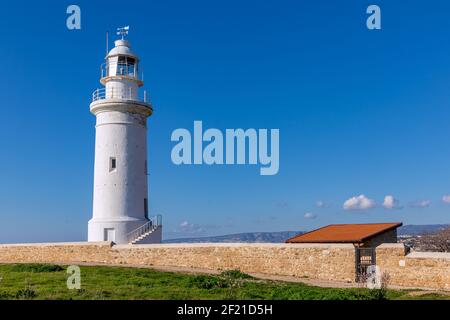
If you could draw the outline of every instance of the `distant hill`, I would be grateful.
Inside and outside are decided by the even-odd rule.
[[[294,236],[305,232],[303,231],[283,231],[279,232],[255,232],[232,234],[228,235],[190,238],[180,238],[163,240],[163,243],[282,243]],[[398,229],[398,235],[403,236],[407,235],[414,236],[437,231],[450,226],[450,225],[439,224],[437,225],[407,225],[403,226]]]
[[[217,243],[234,243],[238,242],[245,243],[283,243],[287,239],[303,232],[299,231],[284,231],[280,232],[259,232],[243,233],[226,235],[218,236],[204,237],[192,238],[183,238],[163,240],[163,243],[204,243],[208,242]]]
[[[434,225],[407,225],[403,226],[398,229],[398,235],[403,236],[407,235],[414,236],[421,235],[426,233],[430,233],[434,232],[450,227],[450,225],[446,224],[436,224]]]

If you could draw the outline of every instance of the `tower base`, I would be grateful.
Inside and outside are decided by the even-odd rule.
[[[149,220],[146,219],[142,220],[132,220],[128,219],[106,220],[97,220],[91,219],[88,224],[88,242],[107,241],[111,241],[117,244],[126,244],[130,243],[132,239],[128,239],[128,234],[133,231],[147,223]],[[159,236],[150,237],[149,242],[143,242],[146,243],[161,243],[161,235],[159,232]]]

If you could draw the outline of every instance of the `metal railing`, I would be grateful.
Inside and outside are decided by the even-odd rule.
[[[157,215],[155,216],[150,218],[150,220],[146,223],[140,227],[134,230],[127,234],[128,243],[132,243],[140,237],[148,233],[152,232],[159,227],[162,226],[162,217],[161,215]]]
[[[140,101],[146,103],[148,102],[147,97],[147,93],[144,89],[142,97],[141,97],[136,89],[130,88],[128,90],[113,88],[105,89],[107,88],[101,88],[95,90],[92,94],[92,102],[99,100],[108,99],[118,99],[129,100]]]

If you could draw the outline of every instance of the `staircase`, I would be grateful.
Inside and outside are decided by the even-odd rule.
[[[162,218],[161,214],[156,216],[152,217],[148,222],[136,229],[127,234],[128,242],[130,244],[137,244],[144,241],[147,237],[149,237],[159,229],[162,227]]]

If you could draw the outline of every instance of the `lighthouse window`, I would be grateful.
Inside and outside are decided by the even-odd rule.
[[[135,65],[136,61],[134,58],[123,56],[119,56],[118,59],[118,67],[117,74],[120,75],[128,76],[133,77],[135,76]]]
[[[114,171],[115,170],[117,166],[117,162],[115,157],[111,157],[110,160],[110,171]]]

